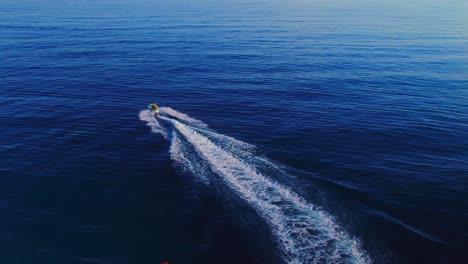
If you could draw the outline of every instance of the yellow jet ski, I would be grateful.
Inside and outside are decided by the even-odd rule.
[[[156,103],[153,103],[148,105],[148,109],[152,111],[156,116],[159,116],[160,115],[160,111]]]

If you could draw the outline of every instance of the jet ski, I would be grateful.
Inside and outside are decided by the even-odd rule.
[[[153,112],[153,113],[156,117],[160,116],[161,112],[160,112],[159,108],[156,103],[152,103],[148,105],[148,109],[152,112]]]

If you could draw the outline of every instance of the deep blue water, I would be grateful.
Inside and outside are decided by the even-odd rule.
[[[468,158],[468,5],[462,1],[309,1],[287,0],[167,1],[123,0],[113,1],[0,1],[0,263],[186,263],[408,263],[467,263]],[[165,117],[155,121],[142,110],[153,100],[164,107]]]

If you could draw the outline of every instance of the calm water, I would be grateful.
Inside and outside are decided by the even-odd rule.
[[[468,5],[462,1],[427,2],[379,1],[189,1],[61,1],[0,1],[0,263],[174,263],[467,263],[468,160]],[[153,100],[164,106],[165,117],[157,120],[143,110]]]

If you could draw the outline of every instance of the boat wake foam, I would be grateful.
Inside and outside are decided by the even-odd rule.
[[[372,263],[367,254],[361,247],[359,241],[346,233],[329,214],[308,202],[287,187],[274,180],[271,174],[265,173],[274,170],[279,171],[278,166],[264,158],[258,156],[253,145],[235,139],[215,132],[209,129],[207,125],[201,121],[190,117],[171,108],[162,107],[161,111],[167,115],[159,117],[170,125],[165,129],[149,110],[145,110],[140,113],[140,119],[146,122],[151,128],[152,132],[160,134],[168,139],[168,130],[171,130],[171,145],[170,150],[171,158],[176,165],[191,173],[200,177],[203,182],[209,183],[213,172],[220,177],[225,184],[244,200],[267,222],[279,245],[284,259],[288,263]]]

